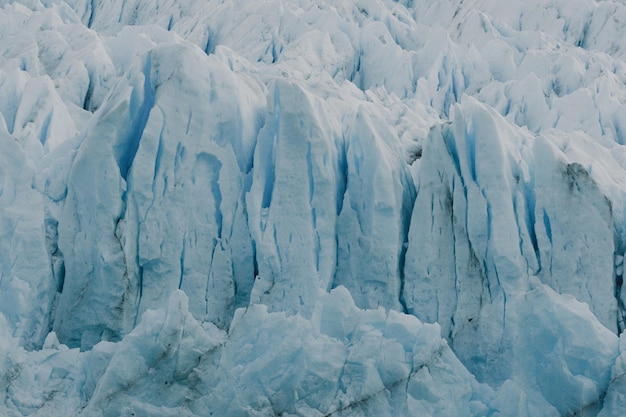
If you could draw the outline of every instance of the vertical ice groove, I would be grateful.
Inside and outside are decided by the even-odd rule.
[[[189,135],[189,133],[193,117],[193,110],[190,108],[187,122],[185,132],[186,135]]]
[[[121,5],[117,21],[117,23],[122,23],[124,18],[124,13],[126,8],[127,0],[121,0]],[[133,24],[132,19],[130,23],[131,24]]]
[[[183,232],[182,243],[182,247],[179,259],[180,269],[178,287],[179,291],[182,288],[183,280],[185,272],[185,255],[187,243],[187,232]]]
[[[458,102],[460,96],[462,92],[462,87],[459,86],[459,84],[464,84],[464,82],[459,82],[458,77],[459,79],[459,74],[458,70],[454,67],[452,67],[451,70],[451,87],[455,102]]]
[[[40,144],[45,145],[48,139],[50,127],[50,125],[53,115],[53,110],[50,110],[42,124],[41,128],[40,137]]]
[[[95,16],[95,14],[96,4],[98,0],[90,0],[89,3],[86,3],[89,10],[89,15],[87,25],[88,28],[92,28]]]
[[[213,44],[213,33],[211,29],[207,27],[207,35],[206,42],[204,46],[203,50],[206,55],[210,55],[215,48]]]
[[[434,230],[435,224],[435,212],[434,214],[435,207],[434,202],[435,198],[435,194],[434,193],[430,193],[430,210],[431,218],[430,227],[430,231],[431,235],[435,233],[435,228]]]
[[[208,268],[209,273],[206,280],[205,294],[204,298],[205,304],[205,313],[208,318],[209,312],[209,308],[210,290],[211,280],[216,278],[214,276],[213,264],[215,257],[215,251],[217,248],[218,242],[214,240],[214,244],[211,252],[209,270]],[[218,276],[217,279],[221,279]]]
[[[626,327],[626,306],[621,296],[624,278],[624,244],[622,239],[617,231],[615,231],[614,238],[614,269],[613,273],[615,282],[614,285],[614,295],[617,302],[617,326],[618,334],[622,333]]]
[[[451,235],[452,239],[452,257],[455,261],[455,264],[452,269],[453,271],[454,293],[455,298],[452,313],[452,319],[453,321],[458,307],[459,299],[459,280],[457,266],[457,240],[455,222],[456,224],[454,202],[451,201],[450,206],[450,222],[452,231]],[[453,344],[453,339],[452,335],[455,329],[454,320],[449,330],[448,340]],[[456,180],[456,175],[451,184],[451,188],[449,198],[452,199],[454,195]]]
[[[553,246],[553,241],[551,225],[549,216],[546,209],[544,207],[543,210],[543,222],[546,232],[546,234],[549,240],[551,246],[552,244]]]
[[[476,159],[476,135],[473,124],[472,115],[466,121],[466,130],[464,140],[465,140],[467,155],[467,161],[471,177],[471,179],[477,184]]]
[[[174,162],[174,183],[179,184],[181,183],[184,172],[183,173],[185,163],[186,149],[185,145],[181,141],[177,144]]]
[[[272,228],[272,233],[273,243],[275,247],[278,260],[278,262],[277,266],[280,268],[284,265],[283,258],[281,252],[281,248],[279,244],[278,246],[277,232],[277,228],[276,223],[273,223]],[[278,272],[280,271],[275,271]]]
[[[63,255],[58,246],[58,220],[52,216],[49,209],[46,209],[44,222],[45,226],[45,240],[53,275],[57,283],[56,287],[57,293],[62,293],[65,276],[63,260]],[[1,195],[1,189],[0,191],[0,197]]]
[[[398,301],[401,307],[401,311],[407,315],[409,311],[406,300],[405,291],[405,273],[404,273],[406,261],[406,255],[408,247],[408,239],[405,239],[402,245],[398,261],[398,266],[399,288]]]
[[[457,176],[461,181],[466,193],[464,182],[461,173],[461,166],[458,152],[454,135],[451,131],[451,127],[448,123],[441,128],[439,135],[446,145],[447,150],[454,164]]]
[[[86,90],[84,98],[82,107],[84,110],[91,111],[91,103],[93,95],[94,89],[94,81],[93,79],[94,75],[90,73],[88,73],[89,78],[89,82],[87,90]]]
[[[541,261],[539,248],[536,231],[536,221],[535,217],[536,207],[535,182],[535,174],[534,169],[530,171],[530,179],[528,183],[524,183],[523,192],[524,192],[526,207],[526,218],[527,224],[526,226],[529,232],[532,245],[536,255],[539,267],[541,267]]]
[[[355,52],[354,64],[351,72],[348,76],[348,80],[356,85],[362,90],[364,89],[363,84],[361,73],[361,69],[362,59],[363,52],[361,48],[358,48]]]
[[[313,196],[315,192],[315,181],[313,171],[312,151],[311,138],[307,143],[307,152],[306,157],[307,169],[307,173],[309,193],[309,203],[313,209]],[[315,224],[315,216],[313,220]]]
[[[211,187],[216,207],[215,208],[215,219],[217,227],[217,235],[218,239],[222,239],[223,220],[223,216],[221,207],[222,205],[222,196],[218,180],[219,176],[219,173],[216,173],[217,177],[213,182]]]
[[[524,255],[522,225],[520,225],[520,221],[519,204],[520,204],[517,193],[514,193],[512,197],[513,217],[515,221],[515,229],[516,229],[519,242],[518,243],[518,248],[519,252],[522,256]]]
[[[210,188],[215,206],[215,222],[217,229],[217,236],[220,240],[222,236],[223,216],[221,208],[222,204],[222,195],[220,187],[220,172],[222,168],[222,163],[216,156],[205,153],[200,153],[197,157],[197,162],[206,165],[206,170],[203,174],[209,175]]]
[[[280,57],[280,53],[282,52],[282,45],[277,45],[278,41],[274,36],[271,42],[271,52],[272,58],[271,63],[277,63]]]
[[[623,134],[622,129],[618,118],[614,116],[613,123],[615,131],[615,138],[617,143],[621,145],[625,145],[626,144],[624,132]]]
[[[617,302],[618,305],[617,324],[618,333],[621,334],[626,328],[626,306],[621,296],[622,285],[616,285],[615,289]]]
[[[316,253],[315,258],[315,267],[317,272],[319,273],[320,269],[321,251],[322,251],[320,234],[318,230],[314,228],[315,238],[315,249]],[[313,214],[315,217],[315,209],[313,209]]]
[[[261,208],[267,210],[270,206],[274,190],[275,176],[275,164],[278,159],[277,155],[278,149],[277,143],[280,130],[280,103],[279,88],[277,84],[275,87],[273,101],[274,99],[274,118],[271,132],[272,138],[271,148],[266,150],[270,153],[263,156],[268,159],[266,162],[263,194]]]
[[[161,168],[161,165],[164,147],[164,142],[163,135],[166,128],[166,115],[164,112],[160,112],[163,118],[162,123],[161,130],[159,134],[157,151],[156,153],[154,166],[153,177],[153,182],[152,187],[153,199],[156,194],[155,186],[156,187],[157,176]]]
[[[155,103],[155,93],[152,88],[151,74],[152,68],[152,53],[148,53],[143,70],[143,86],[139,93],[137,88],[133,89],[131,96],[130,105],[131,111],[136,112],[128,137],[117,143],[115,151],[120,170],[120,174],[124,180],[127,180],[128,174],[139,146],[140,140],[147,123],[151,111]]]
[[[315,205],[313,200],[315,191],[315,180],[313,171],[312,150],[311,140],[315,140],[311,137],[307,143],[307,152],[306,157],[309,194],[309,204],[311,212],[312,228],[314,235],[315,261],[316,271],[319,272],[321,251],[321,247],[319,231],[317,227],[317,214]]]
[[[139,263],[139,256],[137,252],[137,257],[136,262],[138,266],[137,277],[137,293],[135,303],[136,308],[135,310],[133,324],[133,328],[136,327],[139,320],[141,316],[140,312],[141,310],[141,306],[143,291],[143,267]],[[138,247],[138,242],[136,244]]]
[[[492,205],[490,201],[487,197],[483,195],[484,200],[485,198],[486,208],[486,217],[485,221],[488,247],[493,242],[492,237]]]
[[[411,225],[411,220],[417,196],[417,192],[410,173],[405,171],[400,173],[404,176],[403,185],[404,189],[402,206],[400,211],[401,231],[401,243],[398,256],[398,266],[397,273],[399,277],[399,289],[398,300],[404,314],[409,312],[404,292],[405,288],[405,274],[406,260],[409,243],[409,236]],[[431,208],[431,222],[433,217]]]

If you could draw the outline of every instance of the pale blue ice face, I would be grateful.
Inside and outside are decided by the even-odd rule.
[[[376,0],[341,1],[93,0],[0,0],[0,416],[553,416],[582,414],[605,417],[626,415],[624,330],[626,314],[622,293],[626,244],[626,124],[625,5],[577,0],[435,2]]]

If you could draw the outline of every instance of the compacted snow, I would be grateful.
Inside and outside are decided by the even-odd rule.
[[[282,0],[0,0],[0,416],[395,416],[622,416],[626,414],[626,315],[623,286],[626,220],[626,7],[622,1],[564,0],[502,1]]]

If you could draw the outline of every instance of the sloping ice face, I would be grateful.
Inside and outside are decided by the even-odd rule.
[[[147,1],[0,1],[0,414],[11,416],[207,416],[620,416],[626,413],[623,278],[626,247],[626,67],[622,43],[626,10],[620,3],[543,1],[506,6],[487,0],[453,3],[370,1],[313,2],[309,1],[232,2],[167,0]]]

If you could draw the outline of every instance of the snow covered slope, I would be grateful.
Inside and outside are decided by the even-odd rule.
[[[506,4],[492,0],[441,1],[175,0],[0,0],[0,415],[17,416],[574,416],[621,416],[626,414],[626,293],[623,289],[626,221],[626,6],[618,1],[544,0]]]

